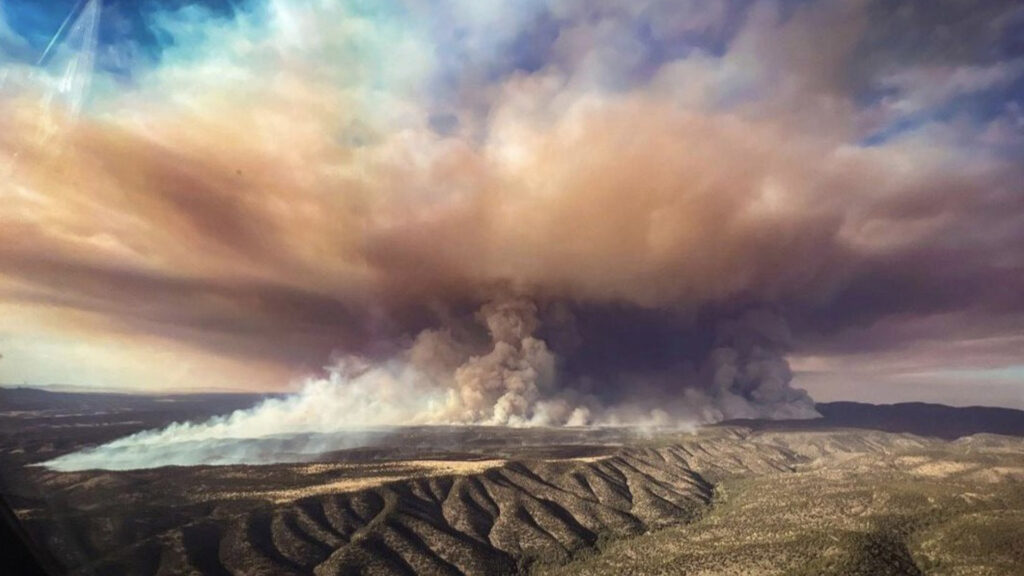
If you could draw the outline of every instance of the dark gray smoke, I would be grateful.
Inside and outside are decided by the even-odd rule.
[[[678,318],[637,309],[576,309],[557,303],[542,308],[527,298],[502,298],[485,304],[470,318],[452,320],[451,325],[422,331],[408,346],[386,358],[340,358],[322,378],[311,379],[300,393],[198,424],[175,424],[162,430],[144,432],[83,452],[66,455],[47,464],[55,469],[70,470],[97,467],[137,468],[171,464],[232,463],[280,461],[357,444],[368,427],[414,424],[472,424],[520,426],[657,425],[689,426],[731,418],[804,418],[817,416],[807,392],[790,387],[791,375],[785,356],[791,338],[783,318],[765,308],[751,308],[728,317]],[[585,337],[579,334],[580,324],[590,325]]]

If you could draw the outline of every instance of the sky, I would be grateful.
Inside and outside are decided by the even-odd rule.
[[[385,365],[421,354],[459,357],[439,378],[465,376],[493,359],[503,367],[503,391],[535,381],[607,404],[640,398],[684,398],[695,387],[716,396],[719,387],[756,405],[804,401],[791,390],[805,388],[815,400],[918,401],[1024,407],[1024,6],[1013,0],[675,1],[530,0],[500,3],[459,0],[108,0],[0,1],[0,383],[151,392],[294,391],[338,362]],[[458,389],[460,409],[508,409],[501,394],[474,386]],[[493,310],[518,324],[513,338],[502,337]],[[530,399],[518,412],[533,417],[540,409]],[[424,344],[437,333],[448,338],[441,347]]]

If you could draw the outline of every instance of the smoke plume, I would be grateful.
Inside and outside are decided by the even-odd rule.
[[[161,38],[153,59],[116,66],[117,50],[95,26],[97,2],[87,2],[68,46],[50,51],[51,75],[7,56],[6,21],[0,23],[0,166],[0,334],[13,338],[4,365],[12,380],[93,382],[151,392],[206,387],[269,391],[312,374],[296,394],[206,422],[181,423],[56,460],[63,467],[245,461],[305,457],[370,427],[413,423],[529,426],[678,425],[745,417],[813,417],[811,398],[792,386],[787,354],[820,374],[875,365],[865,353],[914,378],[951,368],[1016,371],[1024,328],[1023,115],[1015,96],[1024,70],[1015,44],[1018,3],[999,0],[967,15],[960,3],[912,3],[896,17],[881,2],[744,2],[707,14],[694,3],[639,0],[625,11],[617,3],[546,1],[468,9],[460,1],[384,3],[392,9],[368,10],[359,2],[248,2],[228,17],[186,1],[144,17],[148,36]],[[969,114],[951,113],[973,98],[984,104]],[[940,43],[906,41],[931,37],[933,26],[945,30]],[[285,438],[289,449],[266,449]]]
[[[638,373],[625,369],[632,362],[649,364],[649,357],[629,358],[636,351],[624,346],[616,357],[622,367],[602,375],[572,370],[572,363],[588,347],[585,338],[567,339],[563,333],[574,317],[562,306],[552,306],[553,326],[543,325],[536,302],[525,298],[503,298],[485,304],[469,319],[455,319],[450,326],[422,330],[408,346],[387,358],[342,357],[325,370],[325,377],[309,379],[299,393],[283,398],[269,399],[252,408],[198,423],[175,423],[161,430],[147,431],[45,463],[56,470],[147,468],[168,465],[225,464],[300,461],[322,453],[371,443],[382,428],[404,425],[596,426],[609,425],[689,427],[701,423],[741,417],[804,418],[817,416],[807,392],[790,387],[791,374],[785,355],[791,336],[781,317],[765,309],[752,309],[720,322],[706,353],[690,348],[692,360]],[[540,334],[549,333],[567,350],[560,358]],[[673,357],[685,357],[687,350],[679,349]],[[669,329],[684,333],[682,324]]]

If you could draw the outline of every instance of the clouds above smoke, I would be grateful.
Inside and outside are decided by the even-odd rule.
[[[97,376],[98,384],[166,389],[196,385],[197,373],[219,387],[267,389],[303,380],[329,357],[359,356],[376,366],[395,360],[442,393],[449,419],[500,423],[595,421],[613,410],[648,415],[659,404],[716,415],[805,413],[807,399],[790,388],[785,354],[828,356],[834,364],[870,347],[872,327],[906,347],[923,336],[892,327],[959,313],[982,335],[1019,334],[1024,325],[1024,210],[1020,84],[1019,5],[981,1],[966,19],[958,2],[910,3],[895,15],[883,2],[651,2],[526,2],[512,10],[463,2],[241,3],[230,16],[193,4],[143,15],[159,56],[123,62],[118,75],[98,72],[81,116],[44,103],[46,84],[6,83],[0,94],[0,152],[10,167],[0,186],[0,334],[19,343],[10,379],[70,378],[84,357],[145,356],[162,342],[176,352],[126,380],[114,367]],[[7,18],[0,50],[27,49]],[[8,77],[30,77],[22,58],[1,65]],[[786,319],[792,338],[750,310]],[[45,362],[56,346],[75,362]],[[41,121],[55,128],[47,141],[37,139]],[[1004,351],[995,364],[1020,361]],[[947,325],[944,336],[968,338]],[[192,365],[180,376],[168,366]]]

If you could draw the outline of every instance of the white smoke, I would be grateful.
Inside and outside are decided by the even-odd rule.
[[[327,369],[326,377],[309,380],[298,394],[264,401],[255,407],[198,423],[175,423],[161,430],[145,431],[94,448],[55,458],[44,465],[57,470],[148,468],[169,465],[264,463],[307,460],[318,454],[370,443],[385,428],[400,425],[470,424],[516,426],[691,426],[731,418],[804,418],[818,415],[805,391],[790,388],[790,370],[782,353],[788,344],[788,331],[777,316],[753,311],[721,326],[717,345],[698,373],[658,375],[656,385],[635,399],[606,406],[596,396],[559,383],[558,359],[536,334],[539,324],[536,304],[526,299],[504,299],[484,305],[476,319],[487,328],[489,342],[481,348],[455,339],[450,330],[424,330],[411,345],[389,361],[374,363],[355,357],[345,357]]]
[[[556,374],[556,360],[544,341],[532,336],[538,325],[535,304],[524,300],[509,300],[485,305],[478,316],[487,327],[492,341],[493,348],[484,355],[470,357],[455,370],[452,381],[454,386],[449,397],[448,414],[452,420],[459,422],[510,425],[543,424],[566,424],[569,415],[557,421],[545,404],[538,404],[552,395]]]
[[[507,300],[485,305],[477,316],[491,335],[490,349],[481,354],[471,354],[472,348],[455,340],[448,331],[428,330],[421,333],[409,348],[392,360],[375,365],[356,357],[345,357],[327,369],[327,377],[309,380],[298,394],[267,400],[255,407],[198,423],[176,423],[160,430],[142,432],[87,450],[66,455],[45,463],[49,468],[65,471],[95,468],[112,469],[148,468],[168,465],[235,464],[302,460],[310,455],[355,446],[367,438],[365,430],[398,425],[438,424],[533,425],[588,425],[589,411],[555,395],[556,360],[543,341],[531,336],[538,324],[535,305],[525,300]]]
[[[170,465],[237,464],[299,461],[326,452],[370,444],[371,439],[382,434],[381,427],[399,424],[421,424],[433,422],[432,417],[445,402],[447,396],[411,365],[396,361],[373,367],[357,358],[347,358],[330,367],[326,377],[308,380],[300,392],[283,398],[268,399],[250,409],[240,410],[199,423],[176,423],[159,430],[144,431],[94,448],[65,455],[44,463],[49,468],[62,471],[93,469],[141,469]]]

